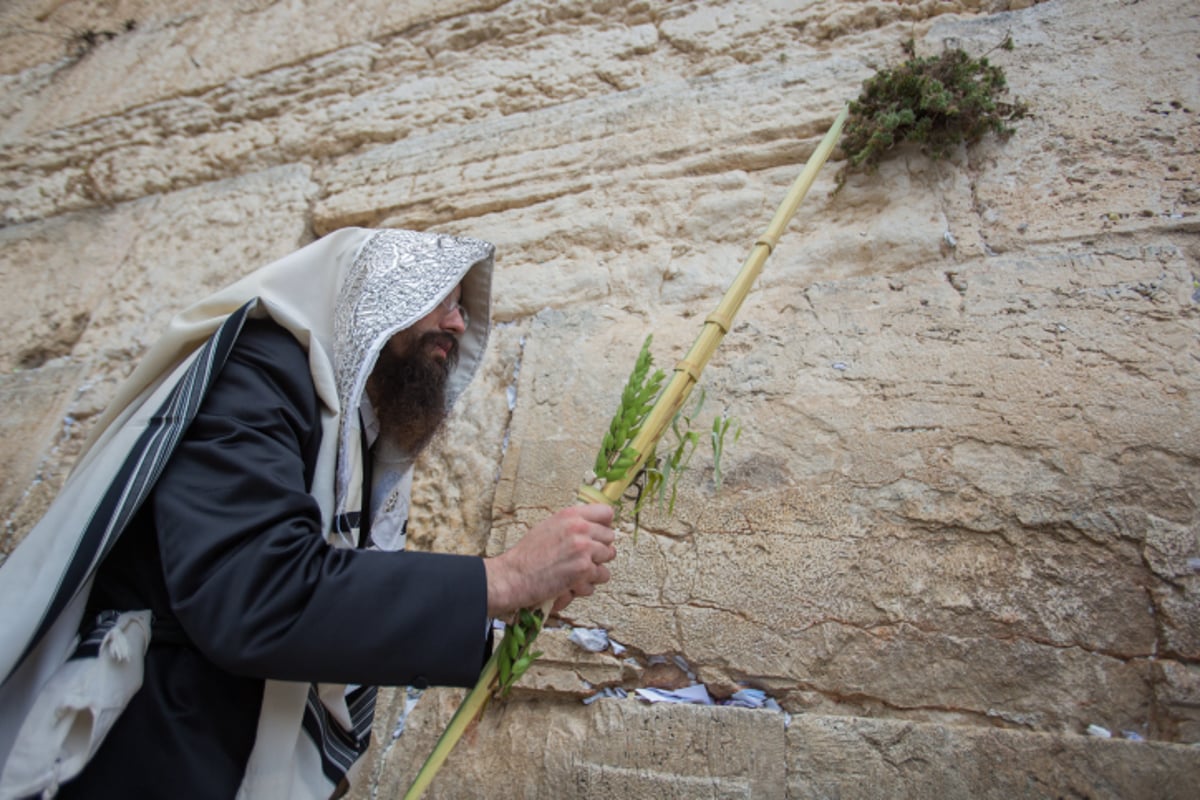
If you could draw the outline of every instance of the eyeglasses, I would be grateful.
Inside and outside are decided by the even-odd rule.
[[[465,306],[461,304],[461,296],[458,300],[454,299],[452,295],[448,295],[439,305],[440,310],[446,315],[450,315],[457,311],[461,316],[464,328],[469,327],[470,316]]]

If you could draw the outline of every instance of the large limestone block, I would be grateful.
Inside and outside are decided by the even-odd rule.
[[[120,203],[259,172],[282,165],[306,162],[351,148],[370,134],[360,109],[377,107],[375,102],[359,95],[380,49],[369,44],[347,47],[303,62],[273,69],[251,80],[235,80],[193,95],[175,96],[119,114],[86,120],[46,136],[24,136],[0,147],[0,167],[6,179],[0,190],[0,208],[6,221],[17,223],[71,211]]]
[[[1175,247],[1116,247],[1077,255],[978,260],[798,288],[781,285],[755,295],[705,375],[713,414],[723,406],[743,423],[742,439],[726,453],[723,491],[697,469],[684,481],[677,519],[649,512],[638,538],[622,537],[612,585],[567,610],[576,623],[601,626],[643,654],[682,654],[704,681],[726,688],[744,680],[771,687],[790,706],[1080,731],[1093,722],[1170,739],[1192,724],[1187,680],[1166,689],[1153,673],[1154,658],[1170,653],[1193,659],[1197,501],[1195,372],[1179,360],[1198,332],[1190,265]],[[681,354],[699,323],[661,312],[650,322],[600,305],[582,312],[541,312],[528,334],[490,550],[509,546],[548,509],[567,500],[592,458],[643,333],[655,330],[657,353]]]
[[[289,166],[118,207],[104,221],[115,228],[135,232],[136,237],[114,273],[108,276],[104,298],[98,303],[73,355],[96,358],[97,366],[115,367],[114,378],[131,370],[138,356],[157,339],[173,315],[190,304],[307,243],[309,236],[300,214],[312,189],[307,169]]]
[[[631,798],[723,798],[784,797],[786,761],[783,715],[772,711],[717,707],[647,705],[631,700],[600,700],[587,707],[580,703],[515,700],[491,709],[454,750],[426,795],[430,800],[506,796],[527,798],[602,797]],[[458,693],[427,692],[410,718],[405,734],[388,746],[375,796],[399,796],[408,785],[453,709]]]
[[[726,288],[799,172],[807,150],[782,166],[747,171],[737,167],[673,179],[644,175],[632,167],[627,181],[445,224],[445,228],[484,237],[497,244],[495,318],[505,320],[532,316],[548,308],[569,308],[587,304],[618,324],[624,312],[654,320],[664,305],[683,314],[696,314]],[[861,274],[890,274],[939,257],[946,223],[937,195],[923,192],[904,194],[878,189],[836,193],[832,164],[818,178],[759,282],[762,291]],[[917,163],[910,172],[895,171],[896,180],[906,183],[928,166]],[[695,332],[694,322],[684,322],[679,342],[687,342]]]
[[[1193,747],[1068,735],[1031,734],[995,729],[907,723],[887,720],[800,715],[793,717],[787,733],[788,799],[841,798],[845,800],[931,797],[993,799],[1060,797],[1089,797],[1098,800],[1153,797],[1162,800],[1192,798],[1200,777],[1200,751]]]
[[[779,798],[1028,798],[1054,796],[1190,798],[1200,774],[1200,755],[1194,747],[1075,735],[1042,734],[983,727],[802,714],[785,717],[777,712],[719,707],[650,705],[631,699],[602,699],[590,705],[518,699],[490,709],[481,722],[469,730],[433,782],[427,796],[436,799],[488,796],[644,798],[648,797]],[[391,713],[376,730],[388,732],[372,763],[373,792],[362,786],[352,797],[401,796],[454,710],[461,691],[427,690],[407,719],[401,736],[391,737],[398,713]]]
[[[0,311],[7,323],[2,365],[3,370],[36,368],[52,360],[71,354],[109,292],[108,280],[118,271],[140,233],[138,226],[118,216],[91,214],[0,229],[0,283],[5,289],[0,295]]]

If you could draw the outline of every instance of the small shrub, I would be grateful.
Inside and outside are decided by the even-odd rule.
[[[1007,87],[1002,68],[989,63],[985,57],[974,58],[961,49],[950,49],[935,57],[911,58],[894,68],[881,71],[864,82],[862,93],[852,104],[841,146],[849,159],[843,171],[873,171],[888,150],[905,141],[919,143],[923,152],[936,159],[945,157],[960,143],[974,144],[990,131],[1004,138],[1013,131],[1007,123],[1027,115],[1027,107],[1019,101],[1008,102],[1001,99]],[[1010,38],[1001,47],[1012,49]]]

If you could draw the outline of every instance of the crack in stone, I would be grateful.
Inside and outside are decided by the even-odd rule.
[[[996,718],[1034,730],[1038,728],[1033,719],[1020,719],[1026,715],[1014,714],[988,709],[984,711],[976,709],[946,704],[917,704],[907,705],[863,692],[841,692],[831,689],[822,688],[812,684],[799,684],[797,689],[814,693],[839,705],[860,706],[876,706],[889,711],[910,712],[929,712],[951,714],[978,719],[980,725],[994,725]]]
[[[521,335],[518,339],[518,350],[512,367],[511,380],[506,389],[508,412],[502,430],[501,448],[494,475],[494,485],[499,483],[503,470],[503,462],[510,444],[514,418],[518,401],[519,377],[525,354],[527,335]],[[515,323],[496,323],[495,328],[499,329]]]

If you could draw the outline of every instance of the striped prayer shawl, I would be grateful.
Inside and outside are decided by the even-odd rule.
[[[350,725],[348,729],[336,720],[321,699],[317,688],[314,684],[309,690],[302,728],[320,751],[322,770],[325,776],[336,786],[342,781],[357,760],[364,755],[369,745],[371,728],[377,694],[377,687],[358,687],[345,696]]]
[[[58,497],[0,569],[0,724],[0,765],[8,761],[19,728],[42,685],[72,653],[94,573],[153,488],[229,354],[247,317],[268,317],[293,334],[308,352],[313,385],[322,405],[322,440],[311,491],[321,510],[326,540],[332,546],[356,545],[363,468],[357,415],[343,412],[359,406],[363,385],[384,342],[431,311],[461,282],[471,321],[460,340],[461,355],[447,392],[450,403],[458,397],[479,366],[488,338],[493,247],[484,241],[433,233],[392,230],[342,229],[257,270],[181,312],[124,383],[93,428],[93,434]],[[267,680],[253,749],[238,798],[328,797],[345,786],[369,740],[373,691]]]
[[[154,414],[113,480],[82,534],[75,552],[64,572],[40,623],[13,670],[19,669],[20,665],[70,603],[86,585],[150,492],[223,366],[255,301],[250,301],[237,310],[203,346],[186,372],[171,391],[165,403]]]
[[[220,372],[257,300],[251,300],[234,312],[200,350],[143,430],[89,519],[76,548],[33,635],[10,674],[17,672],[56,622],[63,623],[62,615],[90,586],[92,577],[152,490]],[[303,729],[319,753],[323,776],[336,788],[368,747],[377,691],[375,687],[359,687],[346,696],[350,725],[344,727],[320,699],[317,684],[309,686],[309,696],[304,715]],[[104,612],[69,654],[69,659],[95,657],[102,640],[118,619],[118,612]],[[352,515],[339,515],[339,531],[352,541],[358,538],[358,512]]]

